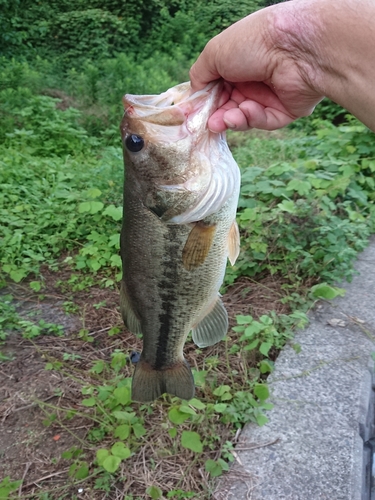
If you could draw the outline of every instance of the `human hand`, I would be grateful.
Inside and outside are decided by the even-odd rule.
[[[301,25],[301,38],[292,40],[288,36],[288,23],[295,22],[294,31],[299,28],[293,12],[295,2],[286,2],[256,12],[236,23],[210,41],[192,67],[190,73],[191,83],[193,92],[202,89],[211,81],[223,78],[225,83],[218,109],[209,119],[208,126],[213,132],[221,132],[228,128],[236,130],[245,130],[253,128],[272,130],[283,127],[300,117],[310,115],[323,96],[321,91],[315,89],[311,82],[318,68],[314,67],[314,60],[309,61],[306,53],[299,45],[305,36]]]

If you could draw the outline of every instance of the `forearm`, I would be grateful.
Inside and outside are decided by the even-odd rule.
[[[375,0],[294,0],[280,5],[279,10],[273,10],[275,43],[283,51],[296,54],[295,60],[306,83],[317,92],[330,98],[348,110],[369,127],[375,131]]]

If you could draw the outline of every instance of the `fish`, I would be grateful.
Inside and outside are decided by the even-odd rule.
[[[124,188],[123,221],[120,240],[120,251],[123,268],[120,293],[120,309],[124,323],[128,330],[143,337],[143,349],[132,378],[132,401],[152,402],[165,393],[187,400],[194,397],[195,389],[192,371],[183,354],[184,345],[191,331],[194,343],[201,348],[216,344],[226,336],[228,329],[228,315],[219,293],[224,277],[228,258],[233,265],[239,253],[239,230],[235,219],[240,187],[240,171],[228,147],[224,133],[212,133],[207,126],[208,117],[217,109],[222,87],[221,82],[212,82],[202,90],[192,93],[190,83],[186,82],[176,86],[159,95],[124,95],[124,114],[120,127],[123,145],[125,172]]]

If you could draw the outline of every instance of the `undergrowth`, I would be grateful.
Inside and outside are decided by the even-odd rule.
[[[306,312],[317,297],[331,298],[343,292],[333,283],[353,276],[352,260],[366,245],[375,228],[375,157],[374,134],[349,116],[345,125],[336,127],[322,120],[311,122],[308,136],[295,129],[276,134],[247,134],[238,139],[232,134],[233,151],[243,173],[238,215],[241,238],[241,254],[235,266],[228,268],[223,292],[242,280],[255,281],[267,275],[281,278],[279,302],[288,306],[288,313],[270,312],[256,316],[251,312],[251,303],[244,313],[236,314],[235,324],[228,338],[209,356],[190,345],[191,358],[197,360],[194,373],[198,396],[189,402],[166,396],[152,405],[141,405],[131,401],[130,382],[137,338],[126,344],[121,340],[122,326],[116,322],[108,328],[109,355],[84,359],[85,346],[97,342],[95,334],[83,324],[75,337],[80,347],[80,355],[66,352],[59,356],[43,351],[46,371],[54,370],[70,381],[80,396],[76,404],[36,401],[44,415],[44,425],[67,430],[71,422],[83,421],[89,432],[83,438],[76,436],[77,445],[63,452],[60,460],[69,465],[68,484],[55,491],[45,490],[27,498],[74,498],[71,488],[83,484],[103,494],[128,484],[124,499],[147,498],[208,498],[214,487],[213,479],[227,470],[234,459],[233,450],[237,430],[250,421],[262,426],[267,420],[265,411],[271,408],[266,377],[272,370],[276,353],[307,321]],[[72,69],[62,86],[68,93],[57,99],[43,88],[43,78],[26,63],[9,62],[3,70],[4,84],[0,90],[0,239],[1,284],[21,283],[43,300],[44,282],[43,267],[66,274],[58,285],[70,298],[63,303],[68,313],[82,312],[82,306],[75,303],[74,294],[95,287],[116,290],[120,279],[119,236],[122,213],[122,155],[117,135],[117,105],[106,89],[110,86],[118,96],[125,91],[141,92],[143,87],[131,86],[132,58],[118,56],[96,66],[89,62],[80,70]],[[62,328],[57,325],[20,316],[11,294],[5,292],[0,298],[0,340],[6,342],[10,331],[16,331],[30,342],[37,342],[40,335],[62,335]],[[165,73],[148,61],[137,71],[144,85],[159,75],[144,92],[159,92],[176,82],[164,58]],[[0,495],[7,499],[16,496],[20,482],[6,476],[0,483]],[[130,479],[146,454],[149,477],[143,485],[137,478],[134,491]],[[163,477],[162,463],[169,463],[170,479]],[[182,471],[179,455],[190,466]],[[0,361],[7,362],[10,356],[1,354]],[[16,67],[18,80],[11,76]]]

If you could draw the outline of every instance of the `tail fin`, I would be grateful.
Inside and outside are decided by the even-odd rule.
[[[164,393],[168,393],[175,396],[188,400],[194,397],[195,388],[194,381],[191,370],[186,360],[179,361],[170,367],[162,370],[156,370],[147,362],[141,358],[136,365],[132,383],[132,400],[140,402],[149,402],[153,401],[159,397]]]

